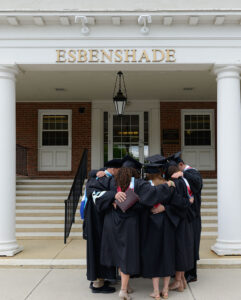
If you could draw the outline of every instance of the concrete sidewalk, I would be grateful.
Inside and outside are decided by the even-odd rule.
[[[82,300],[86,299],[91,300],[113,300],[118,299],[118,293],[107,295],[101,294],[97,295],[91,293],[88,287],[89,285],[85,276],[86,270],[70,269],[0,269],[0,300],[7,300]],[[202,269],[198,271],[199,281],[189,285],[188,289],[182,293],[174,292],[169,292],[169,299],[178,300],[241,300],[241,269]],[[151,280],[143,279],[133,279],[130,284],[135,290],[133,296],[133,300],[139,300],[150,299],[149,294],[151,291]],[[119,290],[119,284],[115,287]]]

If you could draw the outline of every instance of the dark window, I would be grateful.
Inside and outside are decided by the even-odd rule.
[[[108,112],[104,112],[104,163],[108,161]]]
[[[209,114],[201,114],[197,115],[191,114],[189,115],[185,115],[184,122],[185,120],[185,129],[184,136],[185,146],[210,146],[211,144],[211,119]]]
[[[149,116],[148,112],[144,112],[144,159],[146,159],[149,155]]]
[[[67,115],[43,115],[42,130],[42,145],[45,146],[68,146],[69,144],[69,136],[68,127],[69,116]]]

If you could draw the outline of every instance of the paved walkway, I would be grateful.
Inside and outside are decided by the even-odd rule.
[[[113,300],[118,299],[118,294],[104,295],[95,295],[91,293],[88,287],[89,283],[86,280],[85,274],[86,270],[74,269],[0,269],[0,299],[3,300],[83,300]],[[201,269],[199,272],[199,281],[195,283],[191,283],[188,289],[182,293],[174,292],[169,292],[169,299],[178,300],[241,300],[241,269]],[[135,279],[130,283],[135,290],[133,296],[133,300],[137,300],[152,299],[148,296],[151,291],[151,281],[143,279]]]

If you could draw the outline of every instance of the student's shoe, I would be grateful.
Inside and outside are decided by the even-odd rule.
[[[186,278],[187,283],[194,282],[198,281],[197,280],[197,277],[190,275],[189,274]]]
[[[161,298],[166,299],[168,299],[168,290],[162,290],[162,292],[160,294]],[[156,298],[155,297],[155,299],[156,299]]]
[[[90,289],[94,288],[93,287],[93,282],[91,282],[89,286]]]
[[[126,290],[120,290],[119,295],[120,299],[123,300],[131,300],[132,299],[130,295],[128,294]]]
[[[92,287],[92,293],[101,293],[106,294],[113,293],[117,290],[113,287],[111,287],[104,285],[102,287],[98,288]]]

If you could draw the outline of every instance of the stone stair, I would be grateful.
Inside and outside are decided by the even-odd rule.
[[[201,210],[202,222],[202,238],[207,239],[213,239],[217,237],[217,180],[215,179],[205,179],[203,180],[204,184],[202,192],[202,206]]]
[[[64,200],[67,199],[72,184],[72,180],[66,179],[62,180],[48,179],[25,179],[17,178],[16,199],[16,235],[18,239],[63,239],[64,235]],[[207,239],[211,239],[216,238],[217,234],[217,179],[204,179],[204,186],[202,194],[202,238]],[[76,212],[76,223],[73,224],[70,236],[75,239],[82,239],[82,222],[79,215],[79,205]]]
[[[64,200],[67,199],[73,180],[66,179],[62,180],[48,179],[22,179],[18,178],[16,184],[16,237],[19,239],[64,239]],[[82,222],[79,215],[79,205],[76,212],[76,222],[73,224],[70,237],[75,238],[82,238]]]

